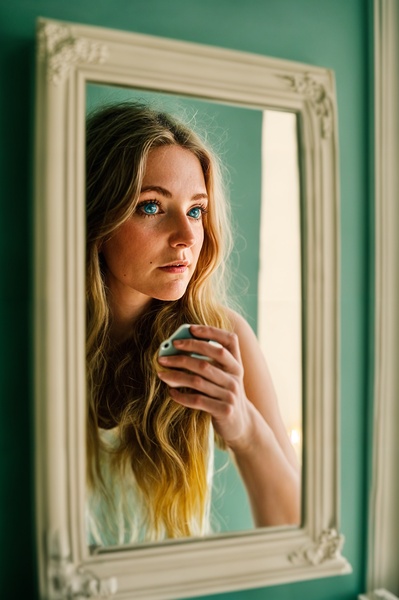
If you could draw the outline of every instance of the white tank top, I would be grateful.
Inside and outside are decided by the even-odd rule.
[[[88,545],[92,547],[115,546],[145,542],[161,541],[155,534],[147,530],[144,526],[143,501],[132,470],[127,471],[123,481],[112,472],[111,463],[112,450],[118,445],[118,427],[110,430],[99,429],[100,438],[104,445],[100,452],[100,459],[101,469],[106,489],[110,490],[111,502],[107,502],[100,491],[88,491],[86,505],[86,528]],[[214,473],[214,431],[211,425],[209,439],[209,449],[207,471],[207,479],[208,493],[206,501],[205,518],[202,523],[194,522],[190,526],[194,537],[212,534],[210,522],[212,486]],[[165,539],[167,535],[163,535],[160,539]]]

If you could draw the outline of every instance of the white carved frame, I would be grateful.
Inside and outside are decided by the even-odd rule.
[[[337,130],[334,74],[326,69],[223,49],[100,28],[40,19],[38,25],[35,263],[35,327],[37,511],[37,531],[41,598],[103,597],[153,599],[178,598],[348,573],[351,567],[341,554],[344,538],[339,529],[339,381],[338,377],[339,323],[339,193],[337,166]],[[199,541],[192,540],[126,549],[91,555],[86,544],[84,522],[85,490],[85,312],[84,300],[85,206],[85,88],[87,82],[122,85],[200,97],[249,107],[286,109],[298,113],[301,133],[300,146],[304,186],[305,227],[304,240],[306,316],[305,377],[306,382],[303,525],[299,528],[273,528],[220,536]]]

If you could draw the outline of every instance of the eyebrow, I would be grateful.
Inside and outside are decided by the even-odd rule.
[[[171,198],[172,196],[171,192],[165,188],[164,188],[160,186],[156,186],[148,185],[150,186],[146,186],[142,187],[140,193],[148,192],[149,191],[156,192],[164,196],[164,197]],[[196,200],[204,199],[208,200],[208,195],[205,193],[198,193],[193,196],[191,200],[197,201]]]

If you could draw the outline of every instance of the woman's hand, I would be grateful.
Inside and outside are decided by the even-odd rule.
[[[235,334],[213,327],[192,325],[190,329],[197,339],[174,340],[175,347],[190,353],[202,354],[213,362],[185,355],[177,355],[159,358],[159,363],[169,370],[158,372],[159,378],[169,386],[171,397],[181,405],[205,411],[211,415],[214,428],[234,453],[236,465],[241,475],[249,497],[256,526],[274,526],[300,523],[300,471],[294,451],[289,441],[278,407],[277,399],[267,366],[253,331],[243,318],[232,312]],[[221,347],[210,344],[205,340],[215,340]],[[177,388],[189,388],[189,392],[182,391]]]
[[[253,430],[255,409],[246,396],[243,380],[244,372],[237,335],[214,327],[193,325],[189,329],[197,339],[174,340],[174,344],[177,349],[206,356],[212,362],[182,354],[158,358],[159,364],[171,370],[158,372],[158,376],[169,386],[171,397],[177,402],[187,407],[208,412],[212,417],[214,429],[232,450],[238,451],[251,443]],[[193,392],[185,393],[177,388],[189,388]],[[217,341],[221,346],[212,345],[207,340]]]

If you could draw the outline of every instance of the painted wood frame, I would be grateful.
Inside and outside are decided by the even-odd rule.
[[[185,597],[349,573],[351,567],[341,553],[344,539],[339,522],[340,475],[339,468],[339,201],[337,121],[334,74],[326,69],[229,50],[82,25],[42,19],[38,20],[36,138],[35,279],[35,352],[37,533],[41,598],[51,600],[76,597],[113,597],[121,600],[133,597],[156,600]],[[303,518],[302,527],[261,529],[198,540],[181,541],[90,554],[85,537],[85,291],[85,87],[87,82],[121,85],[180,94],[262,109],[273,108],[297,112],[300,126],[300,148],[304,198],[305,372],[306,383]]]

